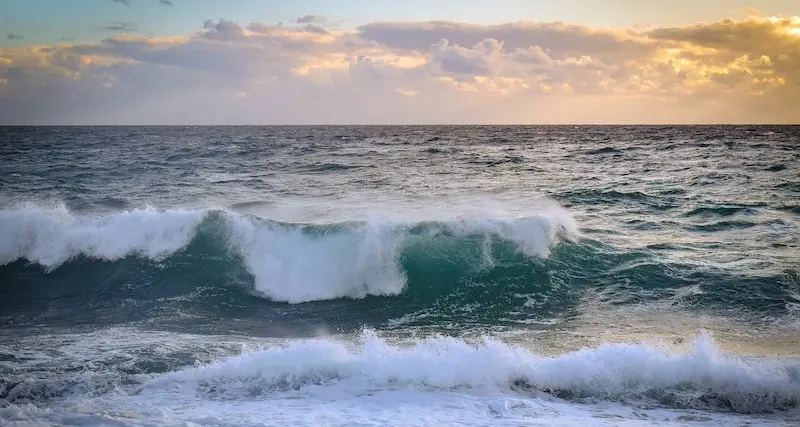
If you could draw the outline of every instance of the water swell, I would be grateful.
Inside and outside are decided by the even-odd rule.
[[[222,256],[241,260],[254,281],[255,291],[274,301],[297,303],[346,297],[362,298],[368,295],[398,295],[406,288],[406,274],[400,262],[412,247],[435,260],[447,256],[447,251],[453,250],[460,256],[459,244],[474,244],[480,249],[482,262],[493,265],[492,243],[499,241],[512,244],[516,252],[532,258],[546,258],[558,240],[573,237],[577,229],[569,214],[536,215],[512,220],[485,218],[407,223],[376,221],[311,225],[281,223],[218,210],[178,210],[158,211],[154,209],[132,210],[105,216],[78,216],[62,208],[52,209],[24,208],[0,213],[0,265],[18,264],[22,260],[41,266],[50,274],[67,264],[83,261],[121,262],[137,259],[159,264],[183,254],[190,248],[204,252],[198,259]]]
[[[367,325],[394,328],[416,326],[441,328],[546,323],[573,314],[586,292],[596,292],[601,303],[614,305],[660,303],[692,310],[740,310],[777,319],[790,314],[798,283],[793,270],[756,273],[671,261],[658,254],[686,249],[659,244],[640,249],[614,247],[584,236],[576,238],[575,222],[563,210],[513,219],[483,216],[457,220],[344,222],[321,224],[290,224],[219,210],[183,211],[134,210],[105,216],[77,216],[63,209],[2,211],[0,283],[14,284],[0,287],[0,325],[76,324],[84,325],[147,322],[212,326],[219,319],[251,319],[259,334],[282,336],[288,329],[303,335],[323,326],[350,331]]]

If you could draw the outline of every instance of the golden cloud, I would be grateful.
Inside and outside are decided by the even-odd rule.
[[[247,93],[250,100],[260,92],[292,89],[294,94],[309,90],[328,90],[331,96],[341,96],[345,87],[382,95],[389,104],[407,98],[445,97],[457,92],[478,101],[506,98],[559,97],[626,100],[645,99],[673,104],[703,99],[721,107],[714,117],[725,118],[726,104],[751,108],[756,119],[800,122],[800,17],[762,17],[754,13],[747,18],[641,31],[596,29],[578,25],[526,22],[487,26],[445,22],[375,23],[348,32],[310,24],[303,26],[273,26],[257,23],[244,27],[231,21],[207,22],[199,33],[176,37],[150,37],[122,35],[94,43],[0,48],[0,103],[26,102],[38,92],[67,85],[58,78],[83,81],[81,90],[91,90],[92,83],[105,88],[117,83],[145,91],[164,87],[161,81],[171,81],[169,88],[196,87],[224,87],[236,81],[235,93]]]

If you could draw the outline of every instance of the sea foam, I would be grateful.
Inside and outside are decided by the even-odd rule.
[[[49,209],[30,207],[0,211],[0,266],[21,259],[39,264],[49,269],[55,268],[67,261],[80,255],[92,258],[110,261],[118,260],[131,255],[137,255],[156,260],[163,258],[186,246],[194,236],[196,228],[204,219],[206,212],[173,210],[159,211],[152,208],[137,209],[106,216],[82,216],[72,214],[62,206]]]
[[[601,399],[660,404],[675,407],[711,407],[745,413],[753,413],[791,408],[800,404],[800,363],[787,361],[755,359],[749,360],[723,353],[710,336],[703,334],[694,340],[689,352],[681,353],[645,344],[610,344],[552,357],[542,356],[523,348],[511,346],[489,338],[476,345],[454,338],[428,338],[409,345],[393,345],[371,332],[366,332],[356,344],[327,339],[309,340],[247,353],[209,365],[170,373],[147,384],[144,389],[153,392],[172,390],[182,393],[200,393],[210,399],[245,399],[301,390],[311,393],[330,389],[343,394],[358,394],[371,389],[404,388],[435,390],[471,390],[475,392],[544,393],[567,399]]]

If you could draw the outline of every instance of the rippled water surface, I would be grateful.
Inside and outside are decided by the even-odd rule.
[[[619,127],[467,127],[86,127],[0,128],[0,423],[60,425],[408,425],[451,424],[500,425],[783,424],[800,419],[800,127]]]

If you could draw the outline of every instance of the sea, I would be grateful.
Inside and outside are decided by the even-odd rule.
[[[127,127],[0,127],[0,426],[775,426],[800,425],[800,126],[499,126]]]

